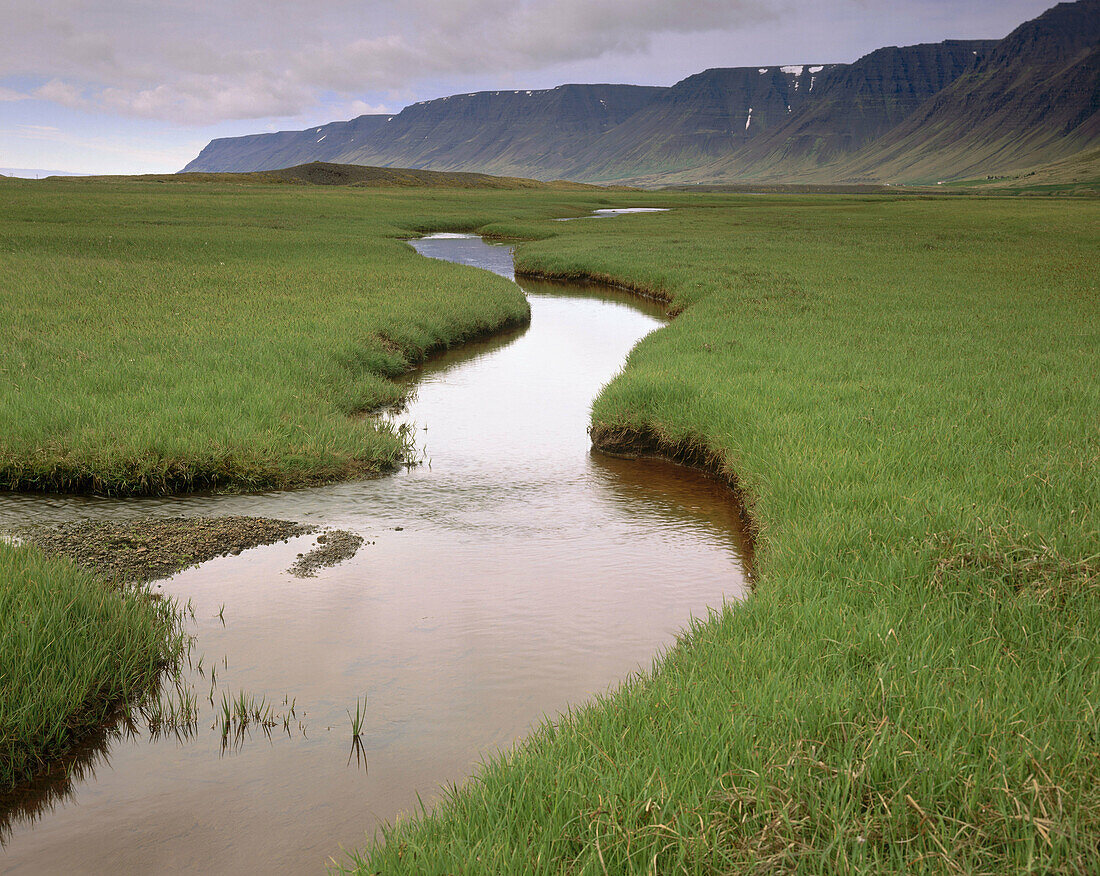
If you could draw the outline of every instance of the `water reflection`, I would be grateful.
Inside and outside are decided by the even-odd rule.
[[[645,213],[668,212],[668,208],[605,208],[595,210],[589,216],[559,218],[553,221],[574,221],[579,219],[602,218],[611,218],[622,215]]]
[[[110,750],[117,741],[137,737],[138,729],[128,710],[122,710],[89,735],[63,757],[57,759],[31,781],[8,793],[0,795],[0,844],[5,844],[16,827],[28,828],[47,815],[68,798],[79,784],[92,781],[98,769],[110,769]]]

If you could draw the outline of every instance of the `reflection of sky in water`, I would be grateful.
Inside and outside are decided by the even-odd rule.
[[[613,218],[617,216],[640,213],[646,213],[667,212],[669,208],[605,208],[596,210],[591,214],[586,216],[576,217],[569,217],[553,220],[556,221],[575,221],[579,219],[586,219]]]
[[[207,678],[194,679],[204,712],[194,741],[122,739],[110,746],[109,762],[33,828],[18,826],[0,861],[4,872],[317,871],[327,856],[363,843],[378,823],[468,774],[479,757],[514,740],[541,717],[589,697],[650,660],[690,619],[743,592],[736,511],[725,488],[674,465],[609,458],[590,452],[586,433],[591,399],[617,371],[634,342],[660,324],[656,310],[595,289],[561,290],[524,281],[532,306],[531,328],[448,354],[419,372],[414,399],[400,417],[416,424],[427,463],[385,478],[291,492],[121,501],[0,495],[0,522],[177,514],[253,514],[311,521],[357,530],[369,541],[354,559],[309,579],[291,579],[285,571],[312,536],[214,561],[176,576],[163,589],[194,605],[195,655],[226,662],[214,697],[244,689],[277,704],[294,697],[307,732],[255,737],[223,756],[212,722]],[[452,236],[415,242],[420,251],[511,274],[511,250]],[[348,765],[348,707],[366,695],[365,772]],[[226,627],[215,617],[224,604]]]

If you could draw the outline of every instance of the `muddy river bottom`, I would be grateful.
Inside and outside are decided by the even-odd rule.
[[[689,470],[655,461],[607,458],[591,452],[586,433],[590,402],[640,338],[661,324],[661,311],[612,292],[523,281],[533,309],[530,328],[446,355],[414,375],[414,396],[401,418],[417,425],[424,464],[381,479],[282,493],[127,500],[0,495],[0,526],[196,516],[264,516],[316,527],[315,531],[202,563],[157,584],[190,608],[185,623],[195,640],[184,682],[198,700],[199,716],[190,733],[153,735],[139,713],[120,720],[0,812],[0,871],[6,873],[323,872],[329,857],[365,844],[378,826],[437,798],[441,786],[470,776],[480,760],[506,748],[545,718],[607,689],[650,662],[690,621],[744,593],[743,537],[729,489]],[[511,275],[511,250],[467,237],[447,236],[415,242],[421,252]],[[271,707],[272,727],[253,725],[224,739],[217,719],[222,699],[240,695]],[[338,529],[337,565],[312,567],[300,578],[290,569]],[[350,719],[358,705],[364,714],[360,746],[353,746]]]

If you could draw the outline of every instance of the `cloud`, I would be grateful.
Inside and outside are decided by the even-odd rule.
[[[708,65],[847,60],[885,44],[951,37],[998,36],[1047,7],[1053,0],[818,0],[808,3],[795,0],[448,0],[190,0],[186,3],[113,0],[0,0],[0,100],[16,100],[22,92],[2,86],[36,82],[36,98],[66,107],[197,125],[234,120],[296,117],[324,106],[421,94],[426,87],[489,88],[535,81],[545,87],[548,75],[586,75],[638,82],[638,73],[686,75]]]
[[[12,129],[2,132],[30,139],[49,140],[58,139],[62,134],[59,128],[52,126],[19,124]]]
[[[327,92],[348,103],[365,94],[405,90],[430,77],[483,75],[496,77],[610,55],[644,53],[661,34],[688,34],[746,25],[773,16],[777,0],[455,0],[446,4],[430,0],[317,0],[309,5],[290,0],[197,0],[189,4],[151,3],[141,0],[38,0],[30,11],[23,0],[0,0],[0,18],[7,26],[0,58],[0,75],[45,79],[33,96],[65,106],[195,124],[225,120],[297,115],[315,104]]]
[[[57,79],[53,79],[33,91],[32,94],[36,99],[52,102],[69,108],[82,109],[88,108],[91,104],[78,87],[66,82]]]

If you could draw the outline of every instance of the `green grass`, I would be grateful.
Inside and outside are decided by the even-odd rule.
[[[757,529],[755,595],[694,625],[669,652],[614,693],[545,726],[418,819],[399,823],[360,861],[363,872],[703,873],[724,872],[1092,872],[1100,839],[1100,608],[1099,295],[1094,267],[1100,215],[1096,201],[900,197],[395,191],[98,183],[4,183],[0,268],[14,284],[3,309],[1,470],[7,486],[145,492],[213,485],[246,488],[357,476],[401,457],[400,441],[349,415],[399,396],[389,377],[428,351],[524,317],[525,307],[505,281],[419,258],[395,239],[416,229],[485,230],[540,239],[520,247],[519,266],[534,273],[608,279],[669,298],[681,316],[642,342],[593,407],[596,440],[707,457],[740,487]],[[610,204],[677,205],[673,213],[559,224],[543,220]]]
[[[417,819],[401,822],[357,859],[360,872],[571,873],[859,872],[1094,873],[1100,841],[1100,477],[1100,298],[1094,266],[1100,220],[1098,204],[957,198],[686,197],[676,213],[563,225],[552,239],[521,246],[517,264],[531,272],[607,278],[670,296],[682,315],[643,341],[593,407],[596,440],[708,456],[741,488],[757,528],[757,578],[753,597],[693,625],[670,651],[615,692],[541,729]]]
[[[6,791],[44,766],[49,759],[64,752],[85,733],[98,727],[115,709],[144,695],[173,660],[177,659],[183,646],[171,602],[151,599],[144,591],[119,589],[63,560],[48,559],[35,549],[0,543],[0,791]]]
[[[6,180],[0,232],[0,272],[5,278],[4,305],[0,310],[0,401],[0,488],[135,495],[211,488],[265,489],[365,476],[393,466],[403,458],[406,438],[355,415],[400,400],[403,391],[391,379],[431,352],[527,320],[530,308],[514,285],[476,270],[423,259],[399,239],[420,231],[478,227],[492,221],[575,214],[604,202],[601,194],[429,189],[379,190],[226,184],[178,185],[60,180],[29,184]]]
[[[524,321],[529,307],[514,285],[482,272],[422,258],[399,239],[423,231],[476,227],[498,219],[514,221],[577,213],[604,203],[603,193],[568,197],[559,192],[404,190],[243,185],[237,180],[175,185],[127,180],[3,181],[4,216],[0,219],[0,274],[5,281],[0,323],[0,488],[133,495],[207,488],[252,489],[292,486],[369,475],[403,460],[406,440],[358,414],[400,400],[404,391],[390,379],[433,351]],[[145,695],[174,643],[163,605],[116,590],[60,561],[0,544],[0,789],[26,777],[64,750],[117,706]],[[189,727],[191,702],[148,703],[150,729]]]

